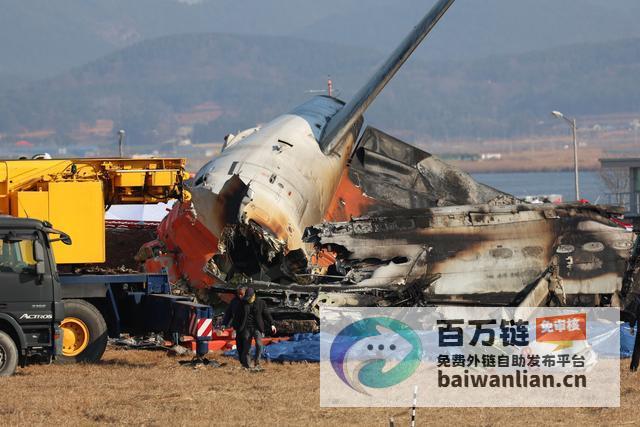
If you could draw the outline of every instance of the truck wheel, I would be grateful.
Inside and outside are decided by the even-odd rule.
[[[18,352],[16,344],[10,336],[4,332],[0,330],[0,377],[11,376],[15,372],[18,362]]]
[[[64,300],[65,318],[60,325],[63,333],[63,343],[62,356],[58,360],[63,363],[73,363],[84,362],[91,363],[98,362],[101,358],[106,348],[108,336],[107,335],[107,326],[105,320],[99,310],[91,304],[83,300],[71,299],[73,300]]]

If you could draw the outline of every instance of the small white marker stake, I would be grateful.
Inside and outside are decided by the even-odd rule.
[[[417,397],[418,385],[414,386],[413,403],[412,409],[411,420],[411,427],[415,427],[416,423],[416,415]]]

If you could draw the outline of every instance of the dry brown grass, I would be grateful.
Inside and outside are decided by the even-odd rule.
[[[388,425],[388,418],[393,415],[397,425],[408,425],[409,411],[401,409],[319,409],[319,366],[315,364],[267,364],[265,373],[250,373],[239,370],[237,361],[224,357],[217,358],[228,363],[224,368],[195,370],[179,366],[176,359],[157,351],[127,351],[109,349],[102,364],[77,366],[32,366],[20,371],[15,377],[0,380],[2,403],[0,407],[0,425],[89,425],[98,424],[197,425]],[[628,359],[621,364],[622,374],[621,409],[592,408],[546,409],[519,408],[511,409],[419,409],[417,416],[420,425],[504,425],[525,424],[558,425],[618,425],[637,424],[640,419],[636,412],[640,402],[640,374],[632,375],[627,370]]]

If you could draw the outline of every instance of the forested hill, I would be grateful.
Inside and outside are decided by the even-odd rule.
[[[225,133],[266,121],[312,96],[311,91],[324,88],[327,75],[331,75],[340,97],[346,99],[357,90],[387,53],[286,37],[215,34],[185,34],[143,41],[49,79],[5,88],[0,94],[0,134],[10,135],[29,130],[54,129],[58,138],[66,137],[82,126],[90,126],[98,120],[113,121],[115,129],[124,128],[138,141],[152,144],[170,138],[185,124],[192,127],[192,139],[196,142],[219,140]],[[458,62],[426,62],[413,58],[383,93],[366,117],[369,121],[384,129],[408,131],[417,135],[436,138],[444,136],[486,137],[528,134],[551,109],[567,110],[576,115],[640,111],[640,38],[621,41],[576,45],[524,54],[498,56],[481,60]],[[429,44],[420,47],[428,57]]]
[[[0,58],[0,83],[6,73],[37,78],[48,77],[143,40],[182,33],[223,33],[290,36],[322,42],[332,42],[385,51],[391,50],[436,0],[279,0],[275,1],[251,0],[0,0]],[[458,0],[430,37],[430,52],[417,52],[418,57],[442,60],[468,60],[498,53],[511,54],[575,43],[609,41],[640,36],[640,2],[633,0]]]

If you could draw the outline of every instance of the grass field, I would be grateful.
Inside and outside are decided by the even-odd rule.
[[[398,426],[409,425],[409,411],[402,409],[319,409],[319,366],[315,364],[267,364],[264,373],[251,373],[240,370],[237,361],[224,357],[216,358],[228,364],[221,368],[194,369],[178,366],[177,358],[168,356],[163,351],[142,351],[109,349],[99,365],[67,365],[33,366],[20,370],[16,376],[0,380],[1,393],[0,425],[78,425],[111,424],[174,425],[265,425],[293,426],[316,425],[349,426],[354,425],[385,426],[392,415]],[[632,374],[627,371],[628,359],[621,362],[622,385],[621,408],[516,409],[419,409],[417,415],[418,425],[520,425],[525,424],[558,425],[637,425],[640,419],[636,411],[640,404],[640,374]]]

